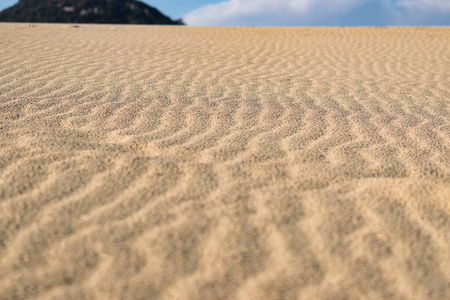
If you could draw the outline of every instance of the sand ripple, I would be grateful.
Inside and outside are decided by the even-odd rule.
[[[0,299],[450,299],[450,28],[228,28],[18,24],[0,24]]]

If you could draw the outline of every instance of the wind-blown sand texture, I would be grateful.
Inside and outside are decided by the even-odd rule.
[[[227,28],[20,24],[0,24],[0,299],[394,299],[450,299],[450,28]]]

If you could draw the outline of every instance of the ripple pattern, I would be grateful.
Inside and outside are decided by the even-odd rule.
[[[18,24],[0,24],[0,249],[0,300],[24,299],[450,299],[450,29],[445,27],[371,28],[244,28]]]

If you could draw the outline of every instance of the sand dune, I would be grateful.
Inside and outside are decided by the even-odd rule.
[[[0,24],[0,299],[450,299],[450,28],[222,28],[86,25]]]

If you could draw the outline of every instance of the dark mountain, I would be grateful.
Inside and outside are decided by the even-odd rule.
[[[179,25],[183,24],[181,20],[175,21],[164,15],[156,9],[139,1],[133,0],[20,0],[17,4],[0,12],[0,22],[38,22],[61,23],[97,23],[120,24],[152,24]]]

